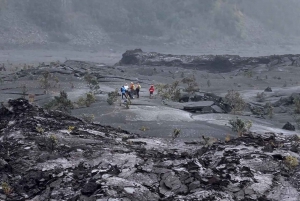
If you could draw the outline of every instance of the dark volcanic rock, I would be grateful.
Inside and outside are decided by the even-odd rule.
[[[282,130],[283,129],[291,131],[295,131],[295,126],[293,125],[289,122],[288,122],[283,126]]]
[[[43,200],[131,200],[135,201],[146,200],[154,201],[161,200],[205,200],[209,201],[262,200],[283,201],[295,201],[300,199],[299,170],[298,166],[291,168],[291,164],[286,160],[287,156],[292,156],[299,161],[299,145],[296,137],[286,137],[282,135],[249,133],[225,143],[218,141],[210,145],[172,143],[159,139],[138,138],[138,136],[121,130],[94,124],[87,124],[79,119],[63,113],[51,111],[47,112],[40,108],[30,104],[24,99],[11,100],[0,109],[0,164],[0,200],[28,200],[38,201]],[[287,191],[290,198],[285,197]]]
[[[268,92],[272,92],[272,91],[271,87],[268,87],[263,91]]]
[[[83,195],[91,195],[97,190],[98,186],[99,185],[94,182],[89,182],[83,186],[81,192]]]
[[[271,66],[279,64],[294,65],[298,65],[298,61],[300,57],[300,55],[278,55],[255,57],[241,57],[237,55],[204,55],[198,56],[178,55],[162,54],[154,52],[147,53],[142,51],[141,49],[127,50],[122,56],[122,59],[115,65],[138,65],[161,66],[177,66],[191,68],[195,68],[199,69],[208,70],[212,72],[228,72],[233,70],[239,67],[246,66],[256,66],[260,64],[265,64]]]

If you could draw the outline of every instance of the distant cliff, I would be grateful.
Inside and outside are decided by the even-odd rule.
[[[253,0],[249,1],[241,0],[226,1],[222,0],[188,0],[166,0],[162,1],[150,0],[132,0],[128,1],[106,0],[91,0],[87,1],[77,0],[26,0],[22,1],[8,0],[0,0],[0,44],[23,45],[56,43],[78,45],[99,45],[107,43],[138,44],[165,44],[187,46],[203,44],[213,45],[217,43],[231,44],[237,43],[265,45],[272,44],[294,44],[299,41],[300,23],[299,18],[300,2],[296,0],[283,1],[279,0]]]

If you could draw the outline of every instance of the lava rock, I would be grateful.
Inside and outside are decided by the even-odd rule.
[[[282,130],[283,129],[291,131],[295,131],[295,126],[293,125],[289,122],[288,122],[283,126]]]
[[[270,88],[269,86],[263,91],[268,92],[272,92],[271,86]]]
[[[84,185],[81,191],[82,194],[85,195],[91,195],[97,190],[98,186],[98,184],[94,182],[88,182],[88,183]]]

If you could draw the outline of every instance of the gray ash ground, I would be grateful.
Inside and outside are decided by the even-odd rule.
[[[218,61],[228,67],[221,72],[211,71],[211,62],[199,69],[195,63],[203,64],[202,58],[209,58],[214,60],[214,56],[204,57],[167,55],[132,51],[143,59],[125,65],[120,60],[116,65],[70,60],[65,62],[47,63],[24,68],[24,64],[6,64],[6,71],[1,71],[0,100],[4,102],[0,112],[1,146],[0,166],[1,182],[6,182],[13,190],[7,196],[1,187],[0,200],[164,200],[299,200],[299,167],[289,168],[285,159],[289,155],[299,159],[299,150],[298,129],[292,114],[295,108],[293,100],[299,97],[299,67],[300,63],[299,55],[284,55],[256,58],[233,56],[233,64],[230,56],[218,56]],[[96,76],[100,84],[101,93],[96,95],[97,101],[89,107],[79,107],[72,110],[72,116],[55,111],[48,112],[40,108],[62,90],[66,91],[70,100],[75,101],[89,91],[82,77],[88,73]],[[151,83],[169,83],[182,79],[182,74],[186,76],[195,75],[201,91],[190,97],[183,93],[181,98],[183,102],[162,101],[156,94],[154,99],[148,98],[148,88]],[[139,82],[142,86],[140,99],[133,99],[129,110],[118,104],[108,105],[106,101],[108,93],[130,82]],[[240,115],[232,115],[223,100],[226,93],[232,89],[239,91],[247,104],[246,110]],[[239,139],[227,124],[229,120],[237,116],[254,122],[249,134]],[[44,72],[49,72],[59,79],[59,83],[54,83],[46,95],[38,82]],[[18,99],[22,94],[22,87],[26,83],[27,94],[36,94],[35,103],[29,104],[25,99]],[[219,141],[206,144],[200,139],[202,135],[223,140],[228,133],[232,139],[226,143]],[[80,119],[83,114],[94,114],[96,123],[89,124]],[[268,117],[265,103],[271,103],[274,109],[273,119]],[[181,135],[172,143],[171,136],[174,129],[181,129]],[[266,95],[262,101],[256,98],[258,92]],[[111,64],[115,57],[104,60]],[[252,71],[252,77],[247,76],[248,71]],[[57,141],[54,146],[52,142],[54,136]],[[212,85],[207,86],[208,79]]]

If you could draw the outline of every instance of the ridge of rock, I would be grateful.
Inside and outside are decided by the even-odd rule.
[[[234,70],[238,67],[247,66],[253,66],[261,64],[272,66],[285,63],[286,65],[290,65],[299,66],[300,54],[294,55],[290,54],[286,55],[273,55],[269,56],[249,57],[241,57],[237,55],[202,55],[198,56],[186,55],[179,55],[163,54],[155,52],[144,52],[140,49],[135,49],[133,50],[128,50],[122,54],[122,59],[115,65],[136,65],[159,66],[173,66],[191,68],[196,68],[202,70],[207,70],[213,72],[228,72]]]

